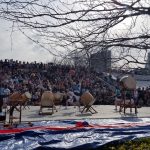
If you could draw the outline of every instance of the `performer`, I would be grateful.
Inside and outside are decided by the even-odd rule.
[[[4,92],[5,97],[3,99],[3,105],[6,109],[7,105],[9,98],[8,98],[11,92],[7,85],[5,85]]]
[[[75,95],[73,91],[71,90],[67,90],[67,94],[68,98],[66,102],[66,108],[67,110],[67,106],[70,104],[74,106],[75,108],[75,106],[79,106],[79,110],[80,108],[80,101],[79,103],[80,96]]]
[[[133,99],[134,98],[133,93],[133,92],[136,88],[136,82],[134,78],[132,76],[128,75],[129,76],[125,76],[120,79],[120,84],[122,88],[122,92],[121,96],[123,101],[120,106],[120,112],[122,108],[121,108],[122,107],[124,107],[124,114],[126,109],[126,108],[130,108],[130,112],[132,112],[132,108],[134,107],[135,109],[135,113],[137,113],[137,108],[135,103]]]
[[[117,86],[116,85],[115,94],[115,109],[117,112],[117,106],[120,106],[122,101],[123,101],[121,97],[121,91],[119,87]]]
[[[3,104],[4,92],[4,85],[2,84],[0,84],[0,114],[2,111]]]

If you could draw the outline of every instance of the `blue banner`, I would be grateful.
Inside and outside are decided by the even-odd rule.
[[[40,149],[81,149],[81,150],[98,148],[113,141],[121,141],[132,140],[137,138],[146,137],[150,136],[150,118],[126,118],[124,119],[89,119],[81,120],[51,121],[33,122],[31,123],[23,124],[16,126],[17,128],[8,127],[0,129],[0,149],[9,150],[21,150]]]

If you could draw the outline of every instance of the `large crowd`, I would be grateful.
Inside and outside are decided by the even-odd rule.
[[[51,63],[43,64],[45,63],[31,63],[18,61],[8,60],[0,60],[0,98],[2,99],[17,91],[22,93],[28,91],[32,97],[30,103],[34,105],[38,104],[40,100],[42,94],[44,90],[49,90],[53,92],[66,92],[69,90],[73,92],[77,95],[82,95],[85,91],[89,91],[96,99],[96,104],[114,104],[114,100],[115,92],[114,88],[118,86],[118,83],[111,78],[111,75],[107,76],[102,73],[98,73],[94,71],[88,69],[84,67],[75,67],[67,65],[63,65]],[[150,88],[142,89],[138,88],[137,91],[137,99],[142,100],[144,105],[147,105],[150,100]]]
[[[78,95],[80,95],[86,91],[90,91],[99,101],[98,103],[105,103],[105,99],[111,96],[113,91],[112,90],[107,84],[105,84],[104,80],[108,80],[110,82],[111,78],[105,76],[101,73],[97,73],[84,67],[74,67],[67,65],[63,65],[51,63],[43,64],[45,63],[32,63],[9,60],[2,61],[1,59],[0,64],[0,85],[2,90],[2,87],[4,91],[0,90],[0,95],[9,95],[14,92],[18,91],[23,93],[27,91],[32,94],[31,103],[35,104],[39,102],[42,94],[44,90],[49,90],[53,92],[67,92],[65,91],[70,90],[72,91]]]

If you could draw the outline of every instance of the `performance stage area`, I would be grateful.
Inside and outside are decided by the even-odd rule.
[[[67,109],[63,106],[57,106],[57,113],[56,111],[51,115],[39,115],[40,106],[30,106],[22,110],[22,120],[21,124],[17,124],[17,118],[12,126],[2,126],[0,132],[0,148],[13,150],[20,149],[30,150],[37,149],[80,149],[80,150],[101,148],[111,142],[118,142],[122,141],[132,140],[144,137],[150,137],[150,111],[149,107],[138,108],[138,112],[136,115],[133,108],[132,113],[130,113],[130,109],[126,109],[126,114],[119,112],[115,110],[113,105],[93,105],[94,109],[99,113],[93,114],[89,113],[91,112],[81,114],[81,113],[77,107],[75,108],[72,106],[68,106]],[[19,112],[14,111],[14,117],[19,117]],[[45,108],[44,112],[52,112],[47,108]],[[9,118],[8,113],[7,114],[6,121],[8,122]]]
[[[118,109],[118,111],[114,110],[114,105],[93,105],[93,108],[99,113],[92,114],[89,112],[81,114],[81,112],[79,112],[79,108],[78,107],[74,108],[74,106],[68,106],[66,110],[65,106],[56,106],[57,108],[57,113],[55,110],[54,113],[52,115],[47,113],[52,112],[48,108],[44,108],[42,112],[46,112],[46,114],[42,115],[39,115],[39,111],[40,107],[38,106],[28,106],[24,108],[26,109],[22,109],[22,113],[21,117],[22,122],[31,122],[35,121],[52,120],[65,120],[84,119],[88,119],[107,118],[118,118],[135,117],[137,118],[150,117],[150,108],[148,107],[137,108],[138,112],[136,115],[133,107],[132,109],[132,113],[130,113],[130,109],[128,107],[125,114],[122,111],[120,114],[119,110],[119,106]],[[19,113],[18,111],[14,111],[14,115],[15,117],[19,117]],[[6,121],[7,123],[8,121],[8,114],[7,112]],[[17,118],[16,120],[13,121],[17,121]]]

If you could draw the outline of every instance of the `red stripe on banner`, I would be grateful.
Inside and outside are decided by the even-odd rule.
[[[94,129],[105,128],[126,128],[140,126],[150,125],[150,123],[127,123],[121,124],[117,123],[117,124],[99,125],[85,125],[87,126],[80,124],[80,126],[65,127],[55,126],[39,126],[35,127],[21,128],[6,129],[0,130],[0,134],[12,134],[19,133],[27,131],[36,130],[52,130],[56,131],[65,130],[75,130],[83,128],[85,129],[96,128]]]
[[[59,130],[57,131],[61,130],[65,130],[68,128],[66,127],[59,127],[45,126],[39,126],[41,127],[37,126],[39,127],[32,127],[26,128],[22,128],[8,129],[4,130],[6,129],[3,130],[0,130],[0,134],[8,134],[19,133],[32,130],[57,130],[55,131]]]

